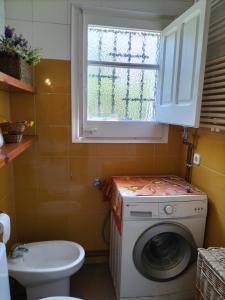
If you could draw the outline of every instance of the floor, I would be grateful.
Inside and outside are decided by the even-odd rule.
[[[108,264],[87,264],[82,267],[71,279],[71,296],[79,298],[86,300],[116,300],[113,285],[108,266]],[[11,280],[11,287],[13,287],[11,291],[12,300],[26,300],[25,289],[19,285]]]
[[[71,284],[71,295],[85,300],[116,300],[113,285],[108,266],[108,264],[91,264],[83,266],[79,272],[72,277]]]

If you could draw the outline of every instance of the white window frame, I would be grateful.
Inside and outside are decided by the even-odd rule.
[[[109,129],[109,133],[110,137],[104,134],[104,130],[102,130],[102,137],[96,137],[94,128],[97,122],[89,121],[90,127],[85,126],[86,136],[84,131],[85,117],[85,113],[83,108],[84,102],[87,108],[87,89],[86,85],[87,77],[87,28],[88,24],[104,26],[110,26],[115,27],[115,24],[122,28],[140,29],[145,30],[159,31],[165,26],[159,19],[152,19],[142,18],[132,15],[131,16],[120,14],[117,10],[117,12],[106,11],[87,8],[85,10],[72,4],[71,37],[71,62],[72,116],[72,142],[75,143],[168,143],[168,126],[155,122],[154,120],[149,122],[121,121],[112,122],[106,121]],[[120,134],[122,126],[126,132],[126,136]],[[136,132],[142,132],[144,137],[138,137]],[[135,131],[137,135],[133,135]]]

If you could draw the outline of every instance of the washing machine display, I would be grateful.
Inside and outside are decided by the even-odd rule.
[[[146,278],[156,281],[167,281],[172,280],[183,273],[196,259],[197,257],[196,245],[190,232],[187,228],[175,223],[161,223],[147,229],[136,241],[133,252],[133,257],[134,263],[138,271]]]

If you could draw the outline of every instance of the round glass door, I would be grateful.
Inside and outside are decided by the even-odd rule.
[[[181,275],[188,267],[191,264],[196,260],[197,254],[197,248],[191,234],[187,229],[180,225],[175,223],[160,223],[148,229],[140,236],[135,245],[133,252],[133,258],[135,266],[140,273],[147,278],[156,281],[169,281]]]

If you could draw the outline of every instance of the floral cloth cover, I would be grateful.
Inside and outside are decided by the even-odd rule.
[[[122,201],[123,197],[159,196],[192,195],[202,195],[206,193],[204,193],[181,178],[176,176],[113,176],[111,180],[105,187],[103,192],[105,200],[110,201],[111,206],[115,220],[117,224],[117,227],[121,229],[122,205]]]

